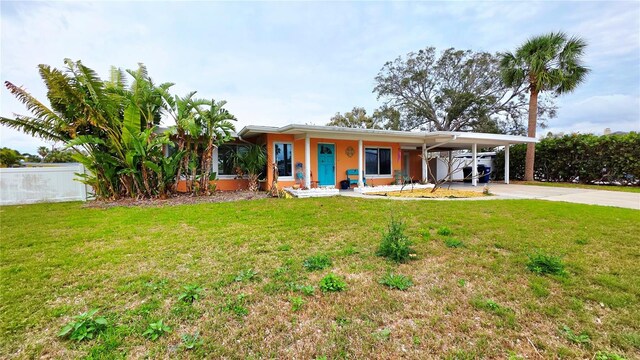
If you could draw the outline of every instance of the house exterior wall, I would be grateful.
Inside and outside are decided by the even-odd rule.
[[[345,173],[349,169],[358,169],[358,140],[342,140],[318,138],[310,138],[310,159],[311,181],[318,181],[318,143],[335,144],[335,161],[336,187],[339,187],[339,183],[347,178]],[[304,169],[305,151],[305,138],[296,140],[293,135],[281,134],[267,134],[266,139],[269,170],[267,176],[267,186],[270,186],[273,180],[273,173],[272,166],[275,160],[274,151],[274,143],[281,142],[293,143],[293,155],[294,173],[296,163],[303,163]],[[395,170],[400,170],[402,165],[400,147],[399,143],[375,142],[363,141],[363,147],[382,147],[391,148],[392,170],[391,175],[387,176],[365,176],[367,180],[367,185],[383,185],[390,184],[394,181],[393,174]],[[295,184],[295,177],[287,178],[279,177],[278,181],[279,187],[288,187]],[[346,152],[350,145],[354,150],[353,156],[349,157]]]

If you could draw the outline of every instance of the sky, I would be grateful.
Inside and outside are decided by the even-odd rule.
[[[513,50],[530,37],[554,31],[562,31],[585,39],[588,44],[584,61],[591,70],[586,82],[573,93],[557,98],[558,114],[540,134],[564,132],[602,133],[606,127],[616,131],[640,131],[640,1],[572,2],[465,2],[142,2],[21,2],[1,1],[0,79],[24,87],[39,99],[46,100],[46,90],[37,72],[38,63],[63,68],[65,58],[80,60],[106,79],[111,65],[132,70],[141,62],[145,64],[155,82],[175,82],[172,93],[183,95],[195,89],[200,97],[228,101],[227,107],[238,119],[237,130],[247,125],[325,124],[337,112],[347,112],[355,106],[365,107],[369,112],[382,104],[372,92],[375,77],[386,62],[430,46],[443,50],[450,47],[493,52]],[[34,154],[38,146],[52,144],[0,126],[0,146]],[[25,107],[2,87],[0,91],[0,114],[5,117],[28,113]]]

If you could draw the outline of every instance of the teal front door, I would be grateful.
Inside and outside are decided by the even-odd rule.
[[[318,184],[321,186],[335,186],[335,144],[318,144]]]

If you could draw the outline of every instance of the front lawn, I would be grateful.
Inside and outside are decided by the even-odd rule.
[[[530,200],[463,201],[388,201],[338,197],[321,199],[273,199],[160,207],[86,208],[77,203],[0,207],[0,294],[0,358],[181,358],[397,358],[506,358],[510,356],[592,358],[598,350],[637,359],[640,349],[640,212],[627,209]],[[375,255],[390,217],[404,220],[416,254],[409,262],[398,265]],[[106,320],[107,326],[94,340],[74,341],[56,336],[76,315],[93,309]],[[566,275],[536,275],[545,268],[527,265],[529,255],[560,255]]]

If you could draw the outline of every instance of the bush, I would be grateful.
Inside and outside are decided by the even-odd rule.
[[[453,238],[446,238],[444,242],[447,247],[452,248],[459,248],[464,246],[464,243],[461,241],[457,239]]]
[[[397,289],[402,291],[406,290],[413,285],[412,280],[408,277],[403,275],[399,275],[391,273],[388,273],[378,282],[392,289]]]
[[[531,271],[539,275],[549,274],[556,275],[565,275],[565,266],[559,256],[550,255],[539,252],[535,253],[528,256],[527,268]]]
[[[96,308],[89,311],[73,317],[73,320],[63,327],[58,334],[59,337],[68,338],[72,340],[80,341],[88,339],[93,339],[97,334],[105,329],[107,325],[107,320],[103,317],[94,317],[98,310]]]
[[[303,267],[304,267],[309,271],[321,270],[330,267],[332,264],[332,262],[328,256],[324,255],[317,255],[306,258],[303,263]]]
[[[414,252],[409,246],[413,244],[404,233],[405,225],[400,221],[392,219],[389,225],[388,230],[383,236],[380,246],[376,253],[379,256],[385,257],[398,263],[407,261]]]
[[[342,291],[346,289],[346,282],[342,278],[335,274],[331,273],[321,279],[319,286],[322,292],[338,292]]]
[[[536,157],[534,167],[534,175],[536,180],[556,182],[567,182],[578,181],[582,183],[590,183],[595,181],[616,182],[627,184],[640,180],[640,133],[632,132],[628,134],[599,136],[588,134],[573,134],[560,137],[546,137],[536,144]],[[526,144],[510,146],[510,178],[515,179],[524,179]],[[504,179],[504,151],[498,151],[494,163],[496,176],[500,179]]]

